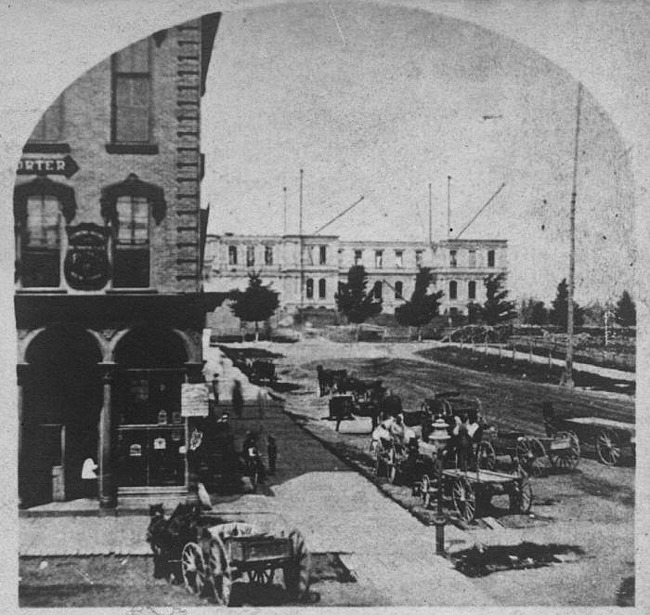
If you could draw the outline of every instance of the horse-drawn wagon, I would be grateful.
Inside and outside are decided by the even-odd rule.
[[[232,515],[214,511],[202,511],[198,505],[179,504],[169,518],[165,518],[161,505],[151,506],[151,522],[146,536],[154,554],[154,576],[171,578],[183,583],[190,592],[207,598],[221,605],[228,606],[231,601],[232,584],[246,576],[250,582],[267,585],[273,584],[279,569],[289,600],[301,600],[307,596],[310,582],[310,554],[300,533],[296,530],[287,530],[279,517],[269,513],[248,515],[256,518],[243,521]]]

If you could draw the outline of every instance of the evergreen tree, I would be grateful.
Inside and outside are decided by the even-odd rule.
[[[424,267],[418,271],[415,280],[415,288],[410,300],[402,305],[398,306],[395,310],[395,317],[399,325],[412,327],[416,327],[418,334],[418,340],[421,340],[421,327],[429,323],[438,313],[440,302],[443,292],[439,291],[430,294],[426,294],[430,284],[435,280],[430,268]]]
[[[347,283],[340,283],[339,290],[335,295],[335,299],[338,311],[346,317],[348,322],[359,325],[371,317],[379,314],[382,310],[382,298],[378,297],[374,288],[367,292],[367,274],[364,267],[360,265],[354,265],[349,270],[347,276]]]
[[[230,291],[230,297],[232,301],[231,310],[235,316],[244,322],[255,322],[255,340],[259,341],[259,322],[268,320],[279,306],[279,293],[271,289],[270,285],[263,286],[259,273],[253,273],[248,274],[249,279],[247,288],[243,292],[239,290]]]
[[[548,311],[543,301],[534,301],[531,311],[529,322],[529,324],[534,325],[544,325],[548,323]]]
[[[506,299],[510,292],[502,288],[505,278],[505,273],[502,273],[489,275],[484,282],[486,290],[486,299],[482,309],[483,318],[486,324],[492,326],[512,320],[516,316],[516,311],[513,302]]]
[[[615,312],[617,322],[622,326],[636,326],[636,308],[635,303],[626,289],[622,294],[616,305]]]
[[[566,332],[568,327],[568,285],[565,277],[558,285],[555,299],[553,300],[551,309],[549,313],[549,322],[559,327],[561,331]],[[574,318],[574,327],[581,327],[584,322],[584,311],[574,300],[573,304]]]

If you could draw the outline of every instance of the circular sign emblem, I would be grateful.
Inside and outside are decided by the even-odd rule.
[[[68,229],[68,249],[64,263],[64,268],[66,279],[71,288],[78,290],[99,290],[105,286],[109,277],[109,263],[107,253],[107,237],[105,229],[97,225],[91,224],[82,224]]]

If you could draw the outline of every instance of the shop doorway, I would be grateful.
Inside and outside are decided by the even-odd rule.
[[[101,361],[101,352],[95,339],[85,330],[74,327],[58,327],[43,331],[30,343],[26,354],[27,370],[23,392],[23,421],[21,455],[19,466],[19,485],[23,506],[31,506],[58,500],[68,500],[97,494],[88,493],[81,479],[81,469],[86,458],[98,459],[98,424],[102,401],[102,384],[97,364]]]
[[[115,383],[115,415],[117,422],[117,475],[118,487],[122,493],[139,492],[162,488],[183,489],[187,487],[186,445],[187,437],[186,421],[181,414],[181,388],[185,379],[187,355],[182,342],[176,334],[167,330],[141,329],[130,333],[121,341],[116,350],[117,373]]]

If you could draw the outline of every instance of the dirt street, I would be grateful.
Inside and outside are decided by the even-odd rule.
[[[502,605],[615,605],[616,595],[624,581],[634,576],[634,459],[628,451],[620,467],[607,467],[597,462],[592,451],[586,448],[577,470],[533,478],[534,503],[530,516],[509,515],[496,498],[492,528],[481,521],[467,529],[465,537],[451,548],[452,556],[474,546],[515,546],[523,542],[569,549],[572,554],[557,557],[563,563],[535,569],[498,571],[472,581]],[[318,399],[315,372],[317,363],[330,368],[351,370],[362,379],[381,379],[402,397],[406,409],[416,409],[423,400],[435,391],[457,389],[480,398],[486,416],[504,430],[521,430],[534,435],[543,435],[540,401],[552,400],[558,410],[571,410],[580,415],[591,415],[634,422],[634,401],[632,397],[576,390],[569,392],[556,386],[535,384],[424,361],[411,353],[422,345],[406,344],[382,348],[372,344],[347,345],[313,342],[305,345],[279,345],[268,349],[283,354],[285,358],[276,360],[282,379],[302,386],[286,396],[288,408],[301,423],[378,484],[383,491],[426,523],[432,523],[433,514],[423,509],[420,500],[412,495],[409,486],[397,486],[373,477],[373,462],[368,450],[370,425],[368,419],[344,422],[339,433],[334,432],[334,422],[321,420],[328,415],[327,398]],[[498,459],[500,469],[512,472],[510,458],[503,456]]]

